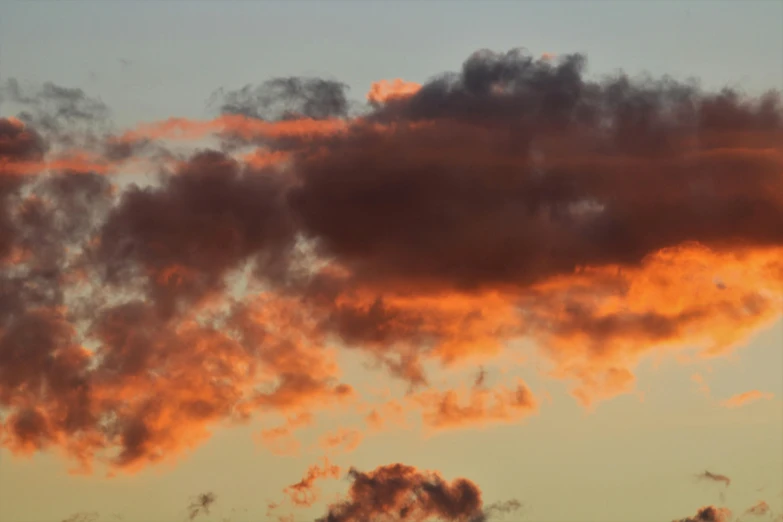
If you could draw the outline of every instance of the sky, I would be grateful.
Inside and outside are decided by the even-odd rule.
[[[0,520],[17,522],[302,521],[416,520],[533,522],[780,521],[783,505],[783,106],[770,92],[783,89],[783,1],[311,2],[5,2],[0,7]]]

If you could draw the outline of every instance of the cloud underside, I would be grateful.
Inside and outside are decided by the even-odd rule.
[[[50,85],[30,94],[11,81],[2,96],[26,108],[16,118],[0,119],[0,395],[2,444],[19,454],[58,448],[87,470],[96,460],[127,472],[173,457],[207,439],[213,427],[273,413],[308,424],[309,413],[364,402],[364,396],[342,376],[337,355],[356,353],[411,386],[408,396],[368,406],[367,427],[380,430],[388,408],[418,412],[431,430],[521,421],[539,408],[535,392],[522,382],[448,390],[433,386],[433,372],[510,355],[513,340],[532,340],[549,365],[547,376],[568,382],[573,396],[586,407],[634,389],[634,370],[644,356],[690,350],[703,357],[724,355],[779,318],[783,307],[783,111],[775,94],[754,98],[733,91],[709,92],[669,79],[615,77],[597,82],[584,77],[585,57],[572,55],[535,60],[519,52],[473,54],[460,70],[420,85],[400,80],[375,84],[362,107],[348,101],[344,84],[315,79],[281,79],[212,96],[220,115],[204,122],[175,117],[117,132],[107,130],[108,109],[80,91]],[[159,182],[128,184],[117,178],[138,169],[157,174]],[[260,436],[268,445],[282,441],[297,427],[285,425]],[[362,437],[345,433],[322,445],[354,447]],[[215,149],[183,150],[190,142],[216,139]]]

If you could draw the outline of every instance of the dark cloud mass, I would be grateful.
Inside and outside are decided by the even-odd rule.
[[[346,500],[330,506],[328,513],[317,521],[322,522],[344,522],[376,519],[382,517],[387,517],[392,520],[416,520],[481,521],[485,520],[485,514],[482,510],[481,492],[475,484],[465,479],[456,479],[449,483],[436,473],[420,471],[413,467],[400,464],[395,464],[381,467],[366,473],[351,468],[349,475],[352,482]]]
[[[736,91],[705,92],[693,83],[619,75],[598,81],[588,78],[583,55],[538,61],[522,52],[477,52],[457,72],[441,75],[420,87],[407,81],[385,84],[357,116],[341,82],[308,78],[283,78],[212,96],[222,114],[209,122],[173,117],[110,136],[107,106],[80,90],[47,84],[36,91],[9,80],[1,95],[24,109],[18,118],[0,118],[0,397],[2,445],[20,453],[59,449],[87,470],[96,462],[130,471],[165,460],[208,438],[214,426],[247,421],[253,414],[309,415],[313,409],[340,406],[361,397],[342,379],[333,348],[359,350],[414,388],[430,384],[425,367],[445,368],[468,357],[488,359],[507,350],[510,339],[531,338],[553,365],[551,377],[570,381],[573,395],[585,405],[631,391],[639,358],[657,347],[689,344],[709,353],[724,353],[783,312],[783,110],[777,93],[754,98]],[[487,515],[471,482],[448,483],[403,466],[353,474],[352,501],[332,507],[329,520],[353,520],[387,503],[408,519],[415,513],[461,521]],[[434,425],[458,427],[491,421],[516,422],[539,404],[524,383],[490,390],[480,375],[465,404],[454,390],[418,396],[415,408]],[[174,142],[217,138],[221,150],[176,150]],[[127,179],[125,167],[143,159],[158,176]]]
[[[0,259],[5,258],[9,253],[16,239],[11,208],[13,203],[12,199],[17,195],[18,191],[25,182],[24,176],[17,175],[12,166],[19,163],[41,161],[46,151],[46,146],[40,135],[33,129],[29,129],[19,120],[12,118],[0,118],[0,157],[3,161],[0,165]]]
[[[225,274],[253,257],[259,272],[271,278],[285,270],[286,257],[293,243],[293,231],[283,209],[282,184],[279,178],[243,168],[240,164],[218,152],[204,152],[194,156],[173,175],[165,179],[159,188],[131,188],[123,193],[119,203],[103,225],[96,256],[108,282],[122,286],[133,280],[141,280],[165,314],[173,313],[178,302],[191,302],[223,288]]]
[[[583,57],[569,56],[555,66],[515,53],[499,56],[483,53],[469,58],[461,75],[427,84],[417,94],[390,104],[377,116],[408,127],[404,132],[390,132],[360,125],[329,142],[330,155],[315,155],[296,164],[301,184],[290,193],[290,203],[302,220],[303,230],[317,240],[323,252],[341,259],[360,278],[414,281],[448,288],[471,289],[500,285],[525,285],[587,265],[638,265],[648,254],[689,240],[720,248],[738,241],[761,246],[779,245],[783,237],[777,224],[783,222],[780,192],[765,189],[780,184],[781,152],[765,148],[781,136],[779,99],[751,104],[732,93],[706,94],[673,82],[633,82],[624,76],[598,85],[582,79]],[[744,133],[768,133],[757,150],[737,146]]]

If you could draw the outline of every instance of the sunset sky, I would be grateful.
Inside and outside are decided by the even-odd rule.
[[[403,522],[726,522],[783,521],[783,101],[783,1],[313,2],[8,2],[0,5],[0,520],[11,522],[273,522],[393,520]]]

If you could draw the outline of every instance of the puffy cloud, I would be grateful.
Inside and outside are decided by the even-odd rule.
[[[51,85],[31,94],[13,83],[6,94],[33,112],[0,120],[0,403],[4,412],[3,445],[22,453],[58,447],[86,467],[98,459],[126,471],[173,457],[206,439],[215,425],[245,421],[255,414],[293,415],[352,403],[359,393],[340,379],[336,349],[365,354],[411,387],[409,398],[391,400],[366,414],[371,427],[398,423],[383,412],[404,414],[417,399],[427,425],[441,427],[516,421],[536,408],[527,387],[441,391],[430,390],[431,372],[502,355],[518,339],[534,341],[549,363],[548,376],[570,382],[572,393],[585,407],[633,389],[637,364],[647,355],[695,348],[704,358],[722,355],[780,317],[783,310],[783,190],[783,111],[775,94],[752,98],[732,91],[710,92],[672,80],[586,79],[586,58],[575,54],[536,60],[521,51],[470,55],[459,72],[439,76],[420,87],[400,82],[375,86],[365,112],[350,118],[343,86],[337,82],[288,78],[217,95],[224,114],[208,121],[173,118],[110,135],[101,131],[107,114],[100,102],[82,92]],[[114,174],[140,157],[159,167],[159,180],[149,186],[113,186]],[[182,155],[163,149],[163,142],[218,137],[223,148]],[[431,499],[427,514],[442,509]]]
[[[483,517],[481,493],[476,485],[465,479],[456,479],[449,483],[436,473],[422,471],[399,463],[381,467],[366,473],[351,468],[349,473],[352,483],[346,500],[330,506],[326,515],[318,520],[326,522],[345,522],[371,519],[384,516],[398,520],[418,520],[437,519],[450,521],[475,520]]]
[[[195,155],[157,189],[128,188],[123,194],[119,204],[108,217],[102,228],[95,256],[108,282],[123,286],[135,280],[142,280],[151,296],[162,308],[162,314],[171,314],[180,306],[189,305],[225,288],[224,276],[243,262],[253,261],[270,276],[285,263],[293,242],[291,225],[282,210],[280,181],[270,177],[245,172],[237,162],[217,152],[206,152]]]
[[[427,381],[419,366],[422,353],[449,351],[438,345],[445,329],[463,324],[460,316],[445,317],[437,303],[463,302],[466,310],[482,308],[489,295],[497,302],[492,313],[470,319],[487,335],[463,343],[476,352],[489,351],[513,337],[534,336],[557,363],[556,375],[578,381],[574,393],[585,405],[632,389],[634,367],[643,352],[661,346],[702,346],[709,355],[729,348],[780,315],[780,239],[769,224],[781,220],[781,201],[767,189],[780,182],[780,106],[775,97],[749,101],[734,93],[703,93],[693,86],[667,81],[634,81],[621,76],[600,84],[582,79],[583,57],[566,55],[556,62],[536,60],[517,52],[502,54],[483,52],[470,57],[460,73],[429,82],[413,95],[389,103],[345,132],[325,137],[323,154],[300,154],[291,168],[300,180],[287,196],[303,230],[323,256],[334,261],[347,275],[332,284],[340,289],[331,302],[333,327],[343,339],[381,353],[398,344],[393,356],[378,354],[398,373],[416,384]],[[748,263],[752,276],[744,281],[735,270]],[[725,272],[736,277],[717,285],[713,279]],[[739,187],[735,173],[741,170],[750,176]],[[421,311],[411,304],[416,300],[427,304]]]

